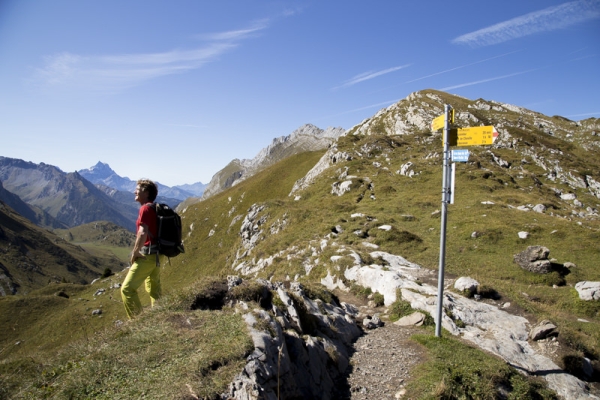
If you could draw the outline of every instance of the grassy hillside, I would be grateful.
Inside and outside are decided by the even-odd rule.
[[[54,229],[56,235],[69,242],[80,246],[84,248],[89,252],[93,254],[102,254],[115,256],[125,263],[128,263],[128,258],[135,241],[135,234],[119,226],[107,221],[98,221],[67,229]],[[117,265],[111,270],[122,270]]]
[[[34,225],[8,207],[0,203],[0,268],[1,272],[0,289],[7,294],[24,294],[53,282],[71,282],[81,284],[89,283],[100,276],[107,267],[113,270],[122,270],[126,264],[113,253],[108,251],[94,252],[87,251],[82,247],[64,240],[47,230]]]
[[[373,261],[364,241],[435,271],[439,262],[442,150],[441,136],[416,125],[401,135],[395,130],[408,119],[404,113],[410,108],[439,114],[439,104],[425,96],[417,107],[403,102],[380,113],[340,139],[335,150],[348,156],[339,158],[309,186],[289,197],[293,184],[315,165],[325,152],[305,153],[287,158],[243,182],[204,201],[190,204],[182,211],[186,252],[163,267],[162,275],[166,298],[136,321],[126,323],[116,284],[125,277],[121,273],[88,287],[74,285],[52,286],[27,297],[0,299],[1,326],[10,327],[0,336],[2,387],[7,398],[18,390],[31,395],[84,398],[137,397],[142,395],[130,381],[132,372],[155,390],[170,383],[169,392],[157,392],[165,397],[184,398],[187,391],[208,396],[222,389],[248,351],[248,338],[240,332],[240,318],[225,311],[199,311],[190,308],[190,300],[213,287],[215,279],[235,274],[241,264],[256,271],[251,275],[278,281],[297,278],[310,285],[336,269],[330,259],[341,247],[354,249],[365,260]],[[569,370],[569,361],[588,357],[597,368],[600,357],[600,302],[581,302],[573,286],[581,280],[600,281],[598,266],[600,223],[597,213],[600,201],[586,186],[576,188],[568,178],[600,180],[600,164],[588,135],[597,122],[579,125],[557,117],[545,117],[512,110],[496,111],[486,102],[447,97],[460,115],[500,127],[502,138],[495,146],[472,147],[469,162],[457,165],[455,204],[448,207],[446,270],[448,276],[471,276],[489,293],[495,293],[494,305],[510,304],[510,309],[535,323],[547,318],[558,326],[561,350],[553,361]],[[422,368],[414,382],[430,382],[445,374],[469,374],[458,351],[448,353],[427,338],[419,337],[432,354],[447,361],[443,369]],[[556,269],[542,276],[525,271],[513,262],[513,255],[534,244],[548,247]],[[415,398],[433,398],[429,383],[420,388],[410,387]],[[332,186],[351,179],[350,190],[340,196],[332,194]],[[251,225],[253,242],[245,248],[241,229]],[[477,353],[478,362],[496,365],[498,359]],[[397,172],[410,161],[414,176],[403,176]],[[579,203],[561,199],[560,193],[575,193]],[[212,326],[218,320],[226,324],[215,334]],[[531,210],[538,203],[547,207],[542,214]],[[552,179],[548,165],[552,165],[560,179]],[[336,265],[352,265],[348,256]],[[527,239],[518,238],[521,230],[530,233]],[[561,267],[566,261],[577,265],[569,269]],[[90,315],[94,309],[102,309],[102,315]],[[255,214],[250,224],[244,224],[250,214]],[[54,295],[63,290],[70,298]],[[456,344],[460,338],[443,338]],[[192,352],[187,344],[202,351]],[[392,230],[378,229],[389,224]]]

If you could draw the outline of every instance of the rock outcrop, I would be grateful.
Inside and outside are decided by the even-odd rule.
[[[552,263],[548,258],[550,251],[548,248],[541,246],[529,246],[527,249],[515,255],[514,260],[520,267],[530,272],[543,274],[551,272]]]
[[[590,301],[594,300],[596,301],[600,300],[600,282],[584,281],[578,282],[575,286],[575,288],[579,294],[579,298],[583,300]]]
[[[293,282],[287,290],[282,283],[274,284],[261,279],[260,283],[277,294],[278,301],[274,301],[269,312],[263,309],[249,309],[246,304],[240,304],[238,309],[243,313],[255,347],[254,352],[248,356],[246,365],[241,373],[236,376],[223,398],[242,400],[264,399],[269,400],[299,398],[337,399],[336,380],[342,376],[349,364],[349,346],[361,333],[354,320],[355,315],[349,313],[353,308],[344,304],[328,303],[320,299],[312,299],[308,297],[299,283]],[[240,282],[231,278],[229,282]]]

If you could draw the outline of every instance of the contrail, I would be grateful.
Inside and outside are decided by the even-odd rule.
[[[539,68],[535,68],[537,69],[532,69],[501,76],[491,78],[482,80],[475,81],[467,83],[460,84],[439,89],[441,91],[446,91],[450,90],[479,84],[502,79],[523,74],[530,72],[532,72],[541,69]]]
[[[504,42],[541,32],[551,31],[564,28],[592,19],[600,18],[600,0],[581,0],[566,3],[556,6],[549,7],[541,10],[530,13],[472,32],[462,35],[450,41],[455,44],[465,44],[475,47],[487,46]]]

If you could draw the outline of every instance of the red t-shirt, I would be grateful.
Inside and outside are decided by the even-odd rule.
[[[151,205],[153,203],[147,203],[141,207],[139,211],[138,218],[136,221],[136,235],[139,230],[139,228],[142,223],[146,225],[149,233],[146,240],[144,244],[145,246],[149,246],[156,243],[157,233],[157,228],[156,213],[154,209]]]

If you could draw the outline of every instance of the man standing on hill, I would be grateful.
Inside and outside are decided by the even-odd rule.
[[[122,297],[126,312],[130,319],[141,312],[142,308],[137,292],[138,288],[145,282],[145,289],[149,293],[152,306],[161,295],[160,272],[160,262],[159,257],[156,253],[157,221],[156,211],[152,205],[158,194],[157,185],[152,181],[145,179],[139,179],[134,193],[136,201],[141,205],[136,223],[136,239],[130,260],[131,266],[121,288]],[[152,253],[156,256],[149,257]]]

